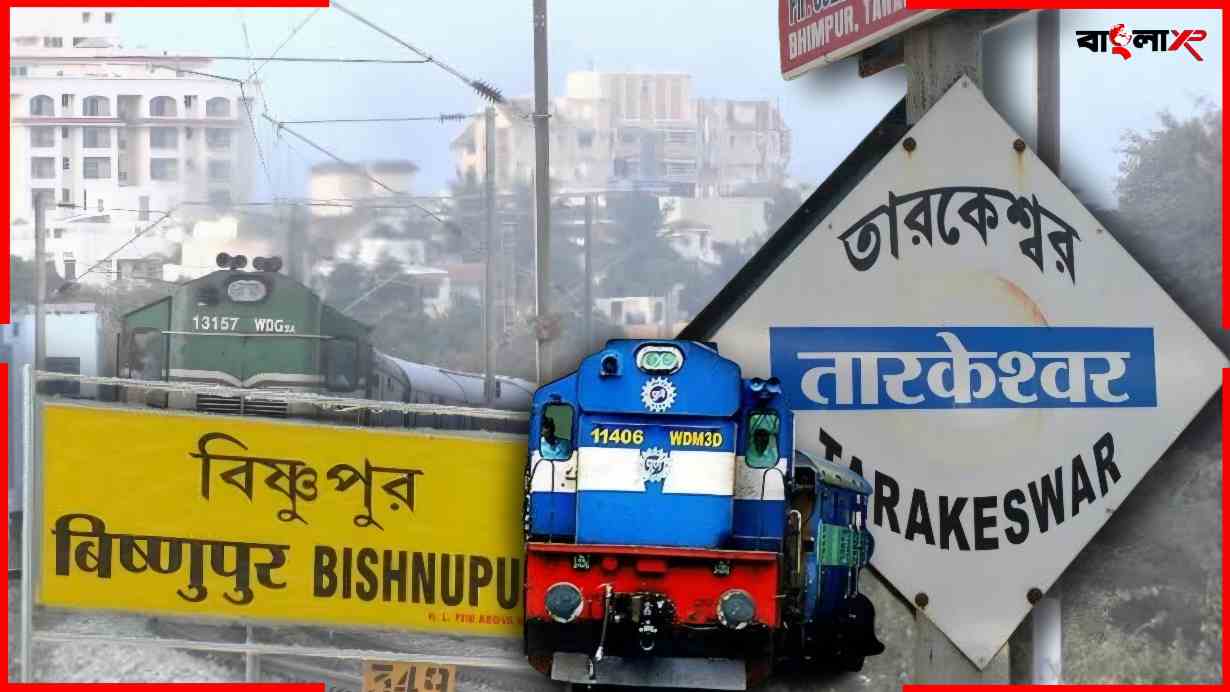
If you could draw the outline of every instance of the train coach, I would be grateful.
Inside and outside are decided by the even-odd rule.
[[[479,407],[488,406],[483,396],[483,376],[406,361],[379,352],[373,347],[370,327],[340,312],[298,281],[280,273],[277,258],[255,258],[253,271],[245,271],[246,259],[221,254],[218,262],[223,268],[182,285],[171,295],[125,314],[117,346],[117,373],[124,378],[318,394],[381,401]],[[332,419],[368,425],[498,430],[524,433],[525,423],[451,415],[390,412],[332,413],[312,404],[182,391],[156,392],[131,389],[123,394],[126,401],[170,408],[220,414]],[[527,411],[534,385],[521,379],[496,377],[496,396],[490,407],[516,411]]]

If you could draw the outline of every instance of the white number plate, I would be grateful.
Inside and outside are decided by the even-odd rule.
[[[193,329],[199,331],[234,331],[237,327],[239,321],[239,317],[234,317],[210,315],[194,315],[192,319],[193,325]]]

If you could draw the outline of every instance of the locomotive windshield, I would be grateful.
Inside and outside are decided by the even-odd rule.
[[[780,424],[780,420],[775,412],[767,411],[749,413],[748,429],[749,433],[749,442],[745,458],[748,465],[754,468],[770,468],[777,465],[779,458],[777,441]]]

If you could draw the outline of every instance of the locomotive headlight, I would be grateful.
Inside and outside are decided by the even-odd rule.
[[[728,629],[739,630],[747,626],[755,617],[755,604],[752,598],[747,592],[740,589],[733,589],[723,593],[718,602],[717,614],[719,622]]]
[[[584,602],[581,592],[578,587],[566,582],[561,582],[553,585],[546,590],[545,605],[548,612],[555,621],[561,623],[569,623],[576,619],[581,612]]]
[[[638,352],[636,358],[638,368],[647,373],[671,374],[678,371],[683,363],[683,354],[679,349],[673,346],[661,345],[651,345],[641,348]]]

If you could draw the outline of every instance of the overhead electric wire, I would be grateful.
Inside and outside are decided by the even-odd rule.
[[[506,100],[499,89],[488,82],[470,77],[449,65],[439,60],[427,52],[413,45],[354,12],[344,5],[333,0],[331,6],[350,16],[357,21],[367,26],[420,56],[427,62],[432,63],[465,83],[483,98],[497,105],[510,105]],[[528,118],[527,114],[521,113],[514,107],[520,117]]]
[[[255,79],[259,72],[269,62],[275,59],[282,48],[286,46],[309,21],[318,13],[320,8],[316,8],[296,26],[282,42],[273,52],[272,55],[262,61],[260,65],[254,68],[248,78],[250,80]],[[245,41],[247,38],[246,22],[244,27]],[[249,63],[250,65],[255,58],[250,58]],[[247,50],[251,53],[250,44]]]
[[[102,258],[98,260],[88,269],[75,279],[77,282],[97,269],[126,247],[130,245],[146,233],[152,230],[171,217],[172,213],[177,210],[179,205],[175,205],[172,209],[167,211],[158,219],[144,228],[136,232],[130,239],[119,246]]]
[[[414,116],[392,117],[362,118],[345,118],[302,120],[291,120],[281,121],[285,124],[335,124],[358,123],[380,123],[432,121],[437,121],[442,123],[462,121],[471,118],[482,117],[481,113],[470,114],[462,113],[442,113],[434,116]]]
[[[274,124],[279,132],[284,131],[290,134],[309,146],[332,159],[336,162],[346,167],[351,168],[374,184],[395,195],[402,196],[406,194],[402,191],[396,190],[377,178],[373,176],[362,167],[343,159],[332,152],[273,118],[267,114],[261,115]],[[461,230],[457,225],[434,212],[418,204],[410,203],[412,207],[420,210],[449,229],[455,231]]]
[[[246,95],[244,84],[240,81],[239,88],[241,95],[241,102],[244,106],[260,162],[269,186],[270,192],[272,192],[274,187],[259,137],[256,131],[255,124],[252,114],[250,102]]]

